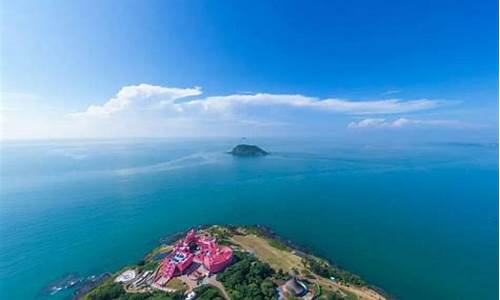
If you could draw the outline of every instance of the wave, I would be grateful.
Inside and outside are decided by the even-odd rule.
[[[113,175],[124,176],[128,176],[147,173],[160,172],[179,169],[211,164],[218,162],[221,156],[220,153],[197,153],[185,156],[175,159],[168,161],[150,165],[137,167],[117,169],[112,171]]]
[[[25,175],[21,181],[15,178],[3,178],[2,187],[2,192],[7,193],[21,189],[33,188],[39,186],[43,186],[49,183],[53,184],[58,183],[79,181],[99,177],[112,177],[119,176],[124,177],[150,173],[171,171],[186,168],[190,168],[204,165],[215,164],[219,162],[223,159],[224,153],[196,153],[171,160],[149,165],[134,167],[111,169],[89,170],[74,170],[61,173],[49,174],[41,176],[37,175]]]

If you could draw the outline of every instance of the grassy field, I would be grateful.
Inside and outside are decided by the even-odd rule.
[[[356,294],[350,291],[345,289],[341,289],[343,293],[347,296],[347,300],[358,300],[358,298]]]
[[[278,247],[274,247],[265,239],[252,234],[242,236],[237,234],[231,238],[234,242],[246,250],[255,254],[257,258],[263,262],[267,263],[276,271],[280,269],[286,272],[289,272],[295,269],[302,273],[304,267],[299,256],[297,256],[286,250],[279,249]]]
[[[280,242],[261,236],[257,235],[253,232],[245,228],[241,231],[248,233],[245,235],[234,235],[229,239],[244,250],[253,253],[261,261],[269,264],[275,271],[282,270],[287,273],[297,271],[303,276],[307,277],[320,284],[326,293],[336,292],[344,295],[345,299],[352,300],[363,300],[386,299],[374,291],[363,287],[358,287],[353,285],[349,286],[345,286],[339,283],[335,283],[328,279],[310,273],[312,272],[306,268],[302,262],[302,258],[292,252],[294,251]],[[323,260],[315,257],[314,259]]]
[[[173,278],[167,283],[166,287],[169,288],[176,290],[187,290],[188,287],[187,286],[183,281],[178,278]]]

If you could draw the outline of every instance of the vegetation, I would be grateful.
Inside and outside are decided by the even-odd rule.
[[[250,254],[242,252],[235,252],[234,255],[236,262],[216,277],[222,283],[233,300],[248,300],[253,299],[258,300],[275,299],[276,295],[275,289],[276,287],[271,278],[274,273],[273,269],[267,264],[258,261],[255,257]]]
[[[358,298],[356,294],[350,291],[345,289],[341,289],[343,293],[347,294],[346,295],[345,299],[350,300],[358,300]]]
[[[316,297],[320,297],[322,293],[322,289],[321,287],[317,282],[315,285],[315,295]]]
[[[267,263],[276,271],[281,269],[288,274],[294,268],[299,271],[303,269],[303,265],[301,261],[300,257],[287,250],[280,250],[270,245],[268,239],[252,234],[242,236],[238,235],[232,236],[232,240],[239,245],[242,249],[255,254],[260,261]]]
[[[161,253],[169,252],[171,250],[172,246],[170,245],[161,245],[155,248],[144,257],[144,261],[154,261],[158,259],[154,259],[155,256]]]
[[[289,280],[292,277],[287,273],[286,273],[281,269],[279,269],[278,272],[277,271],[274,275],[274,278],[285,281]]]
[[[207,231],[210,235],[216,238],[217,240],[222,239],[226,239],[230,237],[231,236],[228,230],[222,228],[218,226],[213,226],[209,228],[208,227]]]
[[[222,228],[218,226],[213,226],[209,228],[208,227],[207,231],[210,235],[216,238],[218,243],[222,245],[231,246],[237,246],[230,239],[232,235],[229,229],[225,228]]]
[[[306,269],[302,270],[303,277],[304,276],[309,279],[313,280],[315,279],[315,275],[311,273],[308,269]]]
[[[196,294],[196,299],[199,300],[224,300],[224,297],[222,296],[220,290],[212,286],[206,285],[204,285],[194,289],[194,291]]]
[[[289,250],[289,247],[285,245],[285,244],[278,240],[272,239],[270,240],[269,241],[269,245],[270,245],[275,248],[279,250]]]
[[[264,228],[258,226],[248,225],[243,225],[242,228],[249,234],[253,234],[259,236],[267,236],[268,234]]]
[[[169,294],[168,294],[164,292],[155,292],[153,293],[128,293],[123,295],[122,297],[118,298],[118,300],[179,300],[184,299],[184,297],[181,293]]]
[[[303,264],[307,267],[314,273],[325,278],[333,277],[337,280],[346,284],[352,284],[357,286],[361,286],[365,285],[364,281],[358,276],[341,269],[332,266],[326,262],[316,258],[310,257],[312,256],[308,256],[302,259]]]
[[[330,291],[325,291],[321,296],[316,299],[323,300],[345,300],[345,298],[343,296],[336,292]]]
[[[87,294],[81,299],[86,300],[108,300],[119,299],[119,297],[125,294],[125,292],[120,284],[115,283],[111,281],[107,281],[100,285]]]
[[[308,286],[317,300],[355,300],[360,299],[356,293],[364,293],[358,287],[366,287],[365,283],[357,276],[330,264],[325,260],[315,256],[302,253],[297,254],[293,248],[271,234],[266,228],[257,226],[229,227],[216,225],[203,229],[210,235],[216,238],[220,244],[235,245],[234,249],[241,249],[241,251],[234,250],[234,263],[223,272],[217,275],[217,279],[225,288],[208,285],[203,285],[194,289],[198,300],[224,300],[227,293],[232,300],[264,300],[277,298],[276,284],[281,285],[293,276],[300,277]],[[126,292],[121,285],[108,279],[82,297],[83,300],[177,300],[184,299],[187,285],[178,278],[174,278],[166,285],[179,292],[173,293],[168,293],[160,291],[141,293]],[[128,266],[122,270],[133,268],[139,272],[156,269],[161,261],[154,256],[159,253],[168,251],[172,246],[162,246],[157,248],[134,266]],[[336,281],[351,287],[355,290],[346,289],[333,283],[328,286],[323,279],[318,280],[318,275],[327,279],[334,277]],[[291,295],[286,299],[297,299]],[[243,234],[241,228],[245,229]]]
[[[172,289],[180,291],[186,291],[187,289],[187,285],[183,281],[178,278],[172,278],[166,285],[166,287]]]
[[[127,267],[127,269],[132,268],[136,269],[136,271],[140,273],[140,272],[147,271],[151,271],[155,270],[158,266],[160,262],[158,261],[146,261],[142,260],[138,262],[136,266],[131,266]]]
[[[126,293],[120,284],[108,281],[103,284],[97,287],[84,296],[81,300],[179,300],[184,299],[182,293],[177,293],[169,294],[164,292],[144,293]]]
[[[152,261],[154,262],[149,262],[145,264],[142,268],[147,271],[147,270],[151,271],[156,269],[159,265],[159,262],[157,261]]]
[[[270,233],[267,229],[262,227],[254,226],[246,225],[248,226],[243,226],[243,227],[248,234],[253,234],[262,238],[265,238],[269,245],[279,250],[288,251],[291,249],[286,244],[279,240],[275,238],[270,237]]]

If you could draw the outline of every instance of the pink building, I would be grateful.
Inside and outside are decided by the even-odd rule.
[[[189,231],[184,240],[178,242],[171,254],[164,258],[161,263],[155,276],[154,282],[161,286],[167,283],[173,277],[181,274],[195,261],[200,263],[211,273],[216,273],[222,271],[231,263],[233,253],[230,247],[218,245],[213,237],[201,236],[196,236],[196,231],[193,229]]]
[[[198,259],[202,262],[206,269],[212,273],[216,273],[222,271],[227,265],[231,263],[232,257],[232,248],[225,246],[217,245],[214,239],[210,239],[205,237],[199,238],[199,245],[201,249],[198,255]]]

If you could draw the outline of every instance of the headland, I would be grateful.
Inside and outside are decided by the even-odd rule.
[[[331,264],[327,260],[301,250],[287,241],[272,233],[269,229],[259,226],[232,226],[213,225],[191,230],[173,243],[163,244],[145,256],[139,263],[125,267],[87,293],[77,298],[91,300],[107,299],[134,300],[147,299],[151,300],[196,299],[204,300],[241,299],[313,299],[384,300],[390,298],[377,288],[370,286],[359,277]]]

